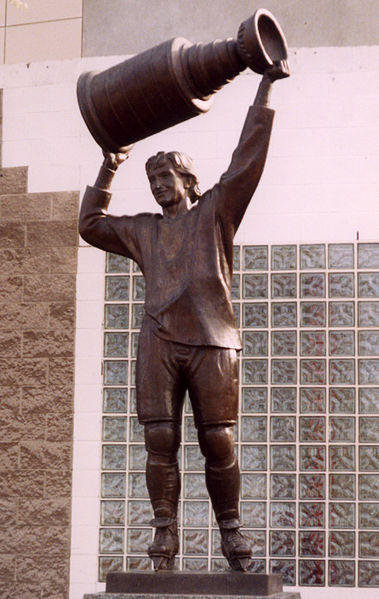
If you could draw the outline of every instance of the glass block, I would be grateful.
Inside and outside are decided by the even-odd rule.
[[[241,440],[246,442],[265,442],[267,439],[267,416],[243,416],[241,419]]]
[[[268,332],[260,331],[253,332],[249,331],[244,331],[242,336],[243,352],[242,352],[244,356],[268,356]]]
[[[334,385],[355,384],[355,359],[331,359],[329,362],[329,380],[330,384]]]
[[[147,453],[144,445],[129,445],[129,466],[130,470],[144,470],[146,466]]]
[[[355,354],[354,333],[353,331],[329,331],[329,355],[349,355],[353,356]]]
[[[300,388],[300,408],[301,412],[325,412],[326,406],[326,398],[325,393],[326,393],[324,388]]]
[[[198,445],[192,445],[194,446],[189,445],[189,446],[184,447],[184,466],[186,470],[203,470],[204,466],[204,458],[202,455]]]
[[[329,325],[333,327],[337,327],[354,326],[355,321],[354,310],[354,302],[329,302]]]
[[[150,545],[151,541],[151,530],[144,528],[129,528],[127,531],[127,553],[146,553],[146,548]]]
[[[377,443],[379,438],[379,417],[359,417],[359,438],[360,442],[370,442]]]
[[[242,470],[249,470],[253,471],[266,470],[267,468],[267,448],[263,446],[246,445],[241,447],[241,464]]]
[[[147,558],[141,557],[133,556],[131,557],[126,557],[126,569],[129,570],[134,570],[151,571],[151,562],[150,558],[146,557]]]
[[[207,558],[190,558],[186,557],[188,558],[183,558],[183,570],[186,571],[207,571],[208,569],[208,562]]]
[[[270,475],[270,495],[271,499],[277,500],[282,499],[296,499],[296,474],[277,474],[275,473]]]
[[[271,266],[272,270],[292,270],[296,269],[297,265],[297,247],[294,245],[274,245],[271,249]]]
[[[355,294],[354,291],[354,273],[329,273],[328,277],[329,281],[329,298],[353,298]]]
[[[122,445],[103,445],[102,450],[102,469],[107,470],[120,470],[125,469],[126,465],[126,446]]]
[[[139,333],[132,333],[131,336],[131,357],[135,358],[137,357],[138,347],[139,337]]]
[[[319,470],[325,470],[326,463],[325,452],[326,451],[324,446],[300,446],[300,468],[302,471]]]
[[[184,419],[184,440],[187,442],[198,442],[197,432],[196,428],[194,424],[194,421],[192,416],[186,416]]]
[[[372,272],[374,273],[358,273],[358,296],[366,298],[375,298],[379,297],[379,273]]]
[[[204,474],[193,474],[186,473],[184,476],[184,497],[190,499],[197,499],[208,498],[208,493],[205,484],[205,479]]]
[[[140,473],[134,472],[136,473],[130,473],[128,479],[128,491],[129,497],[136,498],[147,498],[148,496],[146,485],[145,473]]]
[[[358,325],[361,327],[379,327],[379,302],[375,301],[370,302],[358,302]]]
[[[321,474],[299,474],[299,492],[300,498],[305,500],[310,499],[325,499],[325,475]]]
[[[143,304],[133,304],[132,307],[132,327],[133,329],[137,329],[141,328],[145,312]]]
[[[262,502],[241,502],[240,506],[241,512],[241,520],[246,527],[262,528],[266,527],[266,503]]]
[[[211,571],[214,572],[218,572],[222,571],[222,573],[225,569],[226,563],[224,558],[212,558],[211,561]]]
[[[363,532],[359,532],[359,557],[369,558],[371,557],[375,558],[379,558],[379,532],[375,531],[365,531]]]
[[[296,303],[288,302],[284,302],[282,303],[272,303],[272,327],[276,328],[287,327],[292,327],[296,326],[297,322],[297,310]]]
[[[325,297],[325,275],[322,273],[304,273],[300,275],[300,297],[303,298],[321,297]]]
[[[294,528],[296,520],[296,511],[294,502],[272,502],[270,505],[270,526],[274,528]]]
[[[343,528],[355,528],[355,505],[352,503],[340,502],[331,502],[329,505],[329,524],[330,528],[334,529]]]
[[[370,587],[370,588],[379,586],[379,562],[366,560],[367,561],[358,561],[358,583],[360,587]]]
[[[201,530],[183,529],[183,552],[186,554],[207,554],[208,550],[208,530]]]
[[[253,557],[258,556],[265,556],[266,552],[266,535],[265,531],[259,530],[248,530],[244,529],[243,533],[251,547]]]
[[[267,328],[268,324],[268,307],[267,303],[244,303],[243,306],[242,321],[243,327],[248,328]]]
[[[130,405],[129,410],[131,414],[136,414],[137,412],[136,388],[131,388],[130,391]]]
[[[104,333],[104,357],[128,357],[128,344],[129,338],[128,333]]]
[[[301,528],[315,528],[313,527],[321,528],[325,528],[325,504],[321,502],[307,503],[300,502],[299,507],[299,524]]]
[[[300,362],[300,376],[301,384],[326,384],[326,361],[322,359],[301,359]]]
[[[354,417],[342,417],[334,416],[329,419],[329,441],[348,442],[355,442],[355,421]]]
[[[267,412],[267,388],[262,388],[246,387],[242,389],[242,412]]]
[[[359,384],[363,385],[368,384],[379,384],[379,359],[359,359],[358,362],[358,374]]]
[[[377,444],[373,446],[360,446],[359,451],[359,458],[360,470],[365,471],[379,471],[379,447]]]
[[[379,413],[379,388],[359,388],[359,409],[360,413]]]
[[[243,274],[243,299],[268,298],[268,278],[267,274]]]
[[[363,243],[358,245],[358,268],[371,268],[375,269],[379,268],[379,243]]]
[[[199,527],[201,526],[208,527],[209,521],[209,505],[208,501],[184,501],[183,504],[183,510],[184,526]]]
[[[334,269],[350,269],[354,268],[354,248],[353,244],[329,244],[328,251],[328,264],[329,268]]]
[[[326,353],[326,335],[324,331],[300,331],[300,352],[302,356],[324,356]]]
[[[271,412],[279,412],[296,413],[296,403],[297,389],[294,387],[271,387]]]
[[[271,339],[272,355],[277,356],[296,356],[297,352],[297,335],[296,331],[273,331]]]
[[[140,526],[144,526],[148,525],[153,517],[152,507],[150,501],[128,500],[128,525]]]
[[[104,388],[103,393],[103,412],[108,413],[127,413],[127,389],[111,388]]]
[[[241,295],[240,282],[240,275],[238,274],[233,274],[232,279],[232,284],[231,289],[232,299],[240,299]]]
[[[103,372],[104,384],[107,385],[126,385],[128,381],[128,361],[105,360],[103,368],[104,368]]]
[[[278,574],[282,576],[283,585],[292,586],[296,584],[296,564],[295,560],[275,559],[270,560],[270,573],[274,574]]]
[[[325,533],[320,531],[310,530],[312,531],[300,531],[299,536],[299,555],[302,557],[308,557],[317,556],[321,557],[325,556]]]
[[[299,418],[300,436],[300,442],[325,442],[325,438],[326,434],[325,430],[326,426],[325,418],[318,416],[302,416]]]
[[[379,355],[379,331],[358,331],[358,347],[359,355],[369,356],[372,355]]]
[[[313,327],[326,326],[326,306],[325,302],[301,302],[300,307],[300,325],[303,327]]]
[[[351,474],[329,474],[329,493],[330,499],[342,499],[351,500],[355,499],[355,476]]]
[[[367,528],[371,529],[374,528],[379,528],[379,503],[359,503],[359,528]]]
[[[233,312],[237,327],[240,327],[241,316],[240,313],[241,312],[239,303],[233,302],[232,305]]]
[[[296,359],[272,359],[271,364],[271,380],[272,384],[280,385],[291,384],[296,384],[297,380],[297,363]]]
[[[330,586],[353,587],[355,584],[355,564],[353,561],[343,560],[329,560],[329,570],[328,583]]]
[[[325,561],[321,560],[309,560],[299,560],[299,581],[300,585],[309,586],[325,586]]]
[[[119,572],[123,570],[123,557],[109,556],[110,557],[101,556],[99,559],[99,582],[105,582],[107,574],[111,572]]]
[[[101,501],[100,508],[100,524],[104,526],[116,525],[123,526],[125,521],[125,501]]]
[[[296,274],[292,273],[283,273],[279,274],[271,274],[271,296],[273,299],[277,299],[296,298],[297,294],[297,278]]]
[[[268,266],[268,246],[243,246],[243,270],[267,270]]]
[[[133,300],[138,301],[144,301],[145,297],[145,280],[143,276],[134,276],[132,280],[133,280]]]
[[[132,417],[130,418],[129,427],[129,440],[133,442],[144,442],[144,428],[142,424],[140,424],[137,417]]]
[[[111,253],[106,253],[106,273],[128,273],[130,270],[130,262],[129,258],[115,254]]]
[[[105,276],[105,300],[108,301],[129,301],[129,276]]]
[[[332,471],[343,471],[350,470],[350,471],[355,469],[355,447],[348,445],[344,445],[340,446],[329,446],[329,469]]]
[[[274,446],[274,445],[270,447],[270,458],[271,470],[287,471],[291,471],[296,470],[296,447],[293,445],[282,445]]]
[[[125,497],[126,479],[124,473],[102,473],[101,478],[101,483],[102,497],[106,498],[115,497]]]
[[[133,273],[140,273],[141,271],[139,266],[135,261],[131,260],[132,265],[132,269]]]
[[[127,329],[129,326],[129,304],[105,304],[105,317],[104,328],[109,329]]]
[[[233,270],[240,270],[240,256],[241,254],[240,247],[236,245],[234,246],[233,247]]]
[[[272,416],[270,419],[270,440],[273,442],[296,442],[296,418],[292,416]]]
[[[275,530],[270,532],[269,540],[270,544],[270,548],[269,550],[271,556],[278,556],[291,557],[295,556],[296,542],[296,535],[295,531],[283,530]]]
[[[103,441],[122,442],[126,442],[126,429],[127,419],[124,417],[103,417],[103,428],[102,437]]]
[[[260,384],[268,382],[268,374],[267,370],[268,366],[268,360],[254,360],[242,359],[242,380],[243,384]]]
[[[329,411],[333,413],[355,413],[355,388],[329,388]]]
[[[377,500],[379,496],[379,474],[361,474],[358,478],[358,483],[359,499],[364,500]]]
[[[266,474],[241,474],[241,495],[242,499],[266,499],[267,495],[266,486]]]
[[[300,268],[302,269],[325,268],[325,246],[320,244],[313,244],[309,245],[300,245]]]

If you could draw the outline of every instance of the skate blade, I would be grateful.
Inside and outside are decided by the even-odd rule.
[[[252,565],[252,561],[250,557],[245,557],[247,558],[234,558],[234,559],[230,561],[230,565],[233,570],[248,572]]]
[[[153,556],[155,557],[151,557],[151,558],[153,562],[153,566],[155,571],[173,569],[174,565],[174,558],[170,558],[162,556]]]

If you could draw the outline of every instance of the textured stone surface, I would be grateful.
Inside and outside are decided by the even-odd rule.
[[[23,193],[27,191],[27,175],[28,171],[27,167],[11,167],[9,168],[0,168],[0,195],[10,194],[8,193],[16,194]]]

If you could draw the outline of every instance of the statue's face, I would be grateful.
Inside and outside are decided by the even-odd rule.
[[[188,184],[185,177],[175,169],[169,161],[165,161],[162,165],[158,167],[148,175],[151,191],[158,204],[163,208],[171,206],[179,203],[187,196]]]

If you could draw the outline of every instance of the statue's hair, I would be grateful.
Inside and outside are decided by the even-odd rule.
[[[201,197],[201,193],[199,187],[197,175],[194,172],[192,159],[186,154],[182,152],[174,151],[166,152],[160,151],[155,155],[150,157],[147,161],[145,167],[148,178],[153,171],[162,166],[163,166],[164,162],[169,161],[175,170],[182,175],[189,177],[190,182],[189,195],[191,202],[194,203]]]

